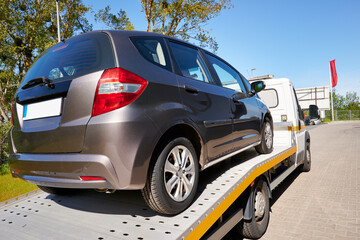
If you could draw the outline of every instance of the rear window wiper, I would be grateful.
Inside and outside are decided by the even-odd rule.
[[[21,88],[23,89],[27,89],[33,87],[37,85],[42,85],[50,89],[54,89],[55,87],[55,85],[52,80],[49,79],[45,76],[41,76],[43,77],[36,78],[29,81]]]

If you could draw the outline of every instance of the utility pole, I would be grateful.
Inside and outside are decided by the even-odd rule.
[[[251,71],[251,78],[253,78],[253,71],[257,69],[256,68],[252,68]]]
[[[58,38],[58,42],[62,41],[61,40],[60,30],[60,26],[59,11],[58,0],[56,0],[56,4],[57,16],[57,28]]]
[[[331,102],[332,116],[332,121],[334,121],[334,111],[333,96],[333,92],[331,78],[330,76],[330,81],[331,95]]]

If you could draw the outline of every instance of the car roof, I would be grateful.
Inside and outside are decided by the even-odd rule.
[[[82,35],[87,34],[98,33],[100,32],[108,34],[109,36],[115,40],[118,38],[129,37],[161,37],[176,41],[181,42],[185,44],[190,45],[197,48],[202,48],[200,47],[185,41],[177,38],[161,34],[152,32],[140,31],[136,31],[116,30],[94,30],[96,31],[92,31],[81,34]],[[71,38],[78,37],[76,36],[75,36]],[[204,49],[203,49],[203,50],[207,51]]]

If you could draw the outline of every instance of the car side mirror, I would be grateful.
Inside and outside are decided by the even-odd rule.
[[[262,81],[257,81],[252,83],[251,84],[251,93],[254,95],[259,92],[263,90],[265,87],[265,83]]]

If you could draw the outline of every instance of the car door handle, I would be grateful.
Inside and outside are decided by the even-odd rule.
[[[184,87],[186,91],[190,93],[195,94],[199,93],[199,90],[191,86],[189,86],[185,85]]]

